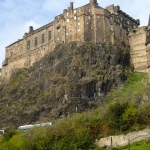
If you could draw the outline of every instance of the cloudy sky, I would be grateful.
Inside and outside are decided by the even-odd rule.
[[[55,0],[0,0],[0,69],[1,67],[2,62],[5,58],[5,47],[16,41],[21,38],[22,38],[24,33],[27,32],[30,25],[34,27],[34,29],[36,29],[54,20],[54,17],[62,13],[64,9],[65,9],[69,6],[71,1],[74,2],[74,6],[75,8],[83,5],[89,3],[89,0],[63,0],[59,1]],[[150,6],[150,0],[98,0],[99,6],[103,7],[104,8],[109,5],[114,4],[118,4],[122,10],[134,18],[139,18],[141,22],[141,26],[143,26],[147,25],[149,15],[150,11],[148,11]]]

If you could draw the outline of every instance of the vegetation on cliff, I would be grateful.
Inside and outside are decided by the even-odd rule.
[[[95,144],[95,140],[106,136],[129,132],[130,131],[142,129],[146,127],[150,124],[150,104],[149,100],[150,94],[150,89],[147,83],[147,76],[143,73],[129,73],[129,69],[131,69],[129,58],[129,52],[121,49],[115,46],[96,45],[88,43],[73,42],[66,44],[58,45],[54,51],[46,56],[39,62],[35,63],[31,68],[23,68],[13,73],[9,83],[0,86],[0,128],[11,129],[0,138],[0,150],[57,150],[77,150],[98,149]],[[51,120],[53,124],[51,127],[37,128],[23,132],[16,130],[11,130],[21,125],[46,122]]]
[[[69,117],[62,119],[60,119],[54,123],[51,127],[37,128],[32,129],[25,132],[17,131],[11,131],[7,133],[1,138],[0,143],[0,149],[11,150],[17,150],[15,149],[22,150],[53,150],[57,149],[61,150],[80,150],[86,149],[90,150],[96,149],[94,150],[99,150],[102,148],[97,148],[94,143],[96,139],[99,139],[106,136],[119,134],[122,133],[126,133],[130,131],[142,129],[149,126],[150,122],[150,102],[145,102],[145,97],[144,95],[149,93],[149,88],[146,83],[146,74],[140,73],[130,73],[127,78],[127,82],[121,87],[120,91],[116,90],[111,91],[108,95],[110,99],[110,94],[113,96],[111,100],[109,99],[107,105],[106,103],[98,108],[90,111],[72,115]],[[141,97],[140,102],[135,100],[139,97],[139,93]],[[134,92],[135,89],[140,91],[142,93]],[[133,97],[128,93],[132,92],[132,96]],[[123,94],[115,94],[118,92]],[[131,87],[133,88],[128,91]]]
[[[16,128],[21,125],[27,124],[31,124],[43,122],[52,121],[57,118],[63,118],[72,114],[73,113],[77,113],[89,110],[90,109],[96,108],[103,103],[104,103],[104,99],[107,93],[112,89],[120,88],[124,82],[126,78],[126,74],[127,70],[130,66],[129,56],[129,52],[119,48],[114,45],[110,46],[102,45],[98,45],[89,43],[71,42],[72,43],[58,45],[53,52],[47,55],[39,62],[35,63],[32,67],[28,68],[24,68],[17,70],[13,74],[11,78],[9,83],[0,86],[0,116],[1,120],[0,124],[0,128],[8,129],[11,128]]]

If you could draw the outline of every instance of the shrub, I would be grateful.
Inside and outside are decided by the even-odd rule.
[[[3,138],[4,141],[8,141],[10,139],[17,133],[16,130],[11,130],[9,131],[4,133]]]
[[[123,123],[122,128],[122,130],[127,130],[134,126],[134,125],[138,123],[138,116],[139,118],[138,113],[138,109],[136,105],[134,104],[130,104],[126,110],[125,111],[123,115],[122,116]]]
[[[126,102],[122,103],[118,102],[114,102],[116,103],[111,104],[109,108],[108,116],[107,117],[109,126],[113,129],[118,130],[118,129],[121,130],[123,123],[122,116],[128,107],[129,104]]]
[[[141,124],[145,125],[150,124],[150,102],[145,104],[144,104],[139,107],[139,121],[138,119],[139,124]]]

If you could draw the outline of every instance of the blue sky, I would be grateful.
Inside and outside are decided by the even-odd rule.
[[[18,40],[22,38],[25,32],[29,32],[28,31],[29,26],[33,26],[35,30],[36,29],[54,20],[54,17],[62,13],[65,8],[69,7],[71,1],[74,2],[74,6],[75,8],[83,5],[89,3],[89,0],[63,0],[59,1],[53,0],[0,0],[0,69],[1,67],[2,62],[5,58],[5,47]],[[104,8],[112,4],[118,4],[122,10],[134,18],[139,18],[141,22],[141,26],[143,26],[147,25],[150,11],[149,10],[150,4],[150,0],[98,0],[99,6],[103,7]]]

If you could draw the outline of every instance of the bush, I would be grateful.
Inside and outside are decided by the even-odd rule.
[[[124,103],[116,102],[112,104],[111,104],[109,108],[109,112],[107,117],[108,119],[108,123],[111,128],[117,130],[119,129],[120,131],[122,128],[123,122],[122,117],[128,107],[129,104],[126,102]]]
[[[10,139],[17,133],[16,130],[9,130],[9,131],[4,133],[3,138],[4,141],[8,141]]]
[[[139,121],[138,119],[139,124],[141,124],[145,125],[150,124],[150,102],[148,103],[147,103],[143,105],[142,104],[139,108]]]
[[[127,130],[134,126],[134,125],[138,123],[138,116],[139,118],[138,113],[138,109],[136,105],[134,104],[132,104],[127,107],[129,108],[127,108],[122,116],[123,121],[122,130]]]

